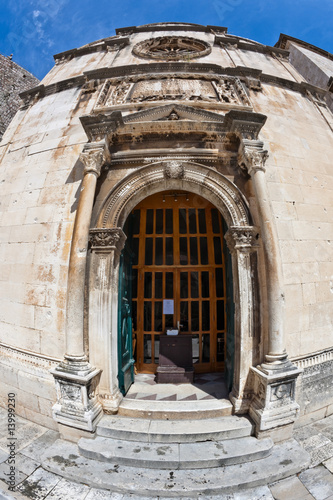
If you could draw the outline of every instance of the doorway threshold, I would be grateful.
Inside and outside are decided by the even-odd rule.
[[[192,419],[213,418],[219,416],[232,415],[232,405],[228,398],[228,393],[223,374],[219,373],[196,374],[194,383],[182,384],[156,384],[154,374],[141,374],[135,375],[135,381],[124,398],[119,408],[119,414],[144,418],[173,419],[194,418]]]

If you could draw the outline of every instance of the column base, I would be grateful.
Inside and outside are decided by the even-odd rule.
[[[54,420],[61,424],[90,432],[94,432],[97,424],[102,415],[102,407],[99,401],[97,389],[102,370],[91,367],[86,361],[80,361],[77,363],[71,363],[67,359],[57,367],[50,371],[54,377],[57,391],[57,402],[52,408]]]
[[[242,397],[238,395],[236,395],[233,390],[229,395],[229,399],[231,402],[233,406],[233,413],[236,414],[244,414],[248,413],[251,403],[252,395],[247,395]]]
[[[290,430],[299,412],[299,406],[295,400],[295,392],[296,380],[301,371],[288,360],[272,367],[271,364],[264,364],[256,368],[252,366],[251,370],[254,376],[254,396],[249,411],[250,417],[254,420],[256,427],[256,434],[259,438],[264,431],[269,431],[274,440],[274,434],[273,430],[282,426],[288,426],[288,432],[283,433],[282,429],[279,435],[278,441],[290,439]],[[282,434],[285,434],[285,438],[281,439]]]
[[[106,393],[100,394],[100,401],[101,401],[104,413],[109,414],[115,414],[118,412],[119,406],[122,400],[123,400],[123,396],[119,389],[118,389],[113,393]]]

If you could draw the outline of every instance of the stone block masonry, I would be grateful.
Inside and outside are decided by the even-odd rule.
[[[5,131],[18,109],[22,102],[19,96],[21,92],[37,86],[39,84],[39,80],[30,73],[10,59],[12,58],[0,54],[0,142]]]

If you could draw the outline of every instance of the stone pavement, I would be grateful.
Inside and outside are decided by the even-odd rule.
[[[77,484],[45,470],[40,465],[42,453],[59,437],[58,433],[28,421],[20,417],[16,417],[15,439],[8,439],[8,431],[7,412],[0,408],[0,500],[7,500],[11,499],[22,500],[30,499],[43,500],[144,500],[143,496],[139,497],[132,494],[126,495],[90,487],[84,484]],[[327,418],[295,430],[295,437],[311,456],[311,464],[309,468],[300,474],[268,485],[246,490],[236,491],[232,494],[210,497],[204,496],[201,500],[333,500],[333,415]],[[15,491],[9,491],[7,484],[10,472],[10,464],[8,458],[9,451],[8,445],[10,443],[15,454]]]

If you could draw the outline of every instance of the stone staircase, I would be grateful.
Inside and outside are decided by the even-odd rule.
[[[68,479],[120,493],[131,493],[144,498],[199,498],[230,493],[236,489],[258,486],[284,478],[297,473],[306,468],[309,463],[309,456],[293,439],[277,446],[268,438],[260,440],[253,437],[253,425],[246,417],[219,415],[212,417],[208,408],[208,416],[199,410],[198,419],[195,411],[190,414],[188,407],[184,415],[178,403],[178,418],[161,419],[155,417],[162,413],[152,411],[150,417],[138,418],[137,414],[138,408],[131,410],[131,417],[120,414],[113,416],[104,416],[98,425],[94,439],[81,438],[77,445],[66,441],[58,440],[43,456],[43,467]],[[151,411],[151,401],[142,403],[148,403]]]

